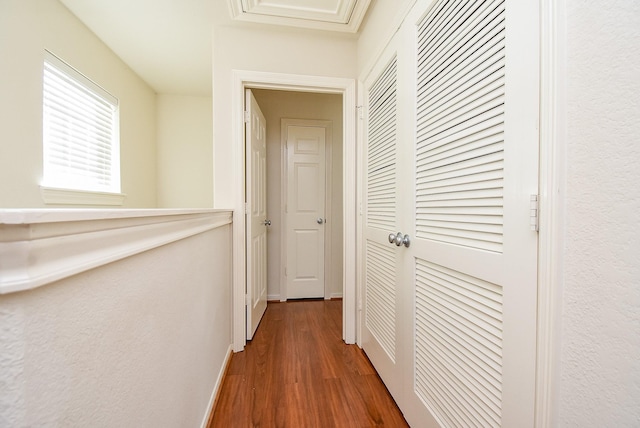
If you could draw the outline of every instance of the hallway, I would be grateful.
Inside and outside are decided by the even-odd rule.
[[[399,410],[361,349],[354,345],[346,345],[342,340],[342,300],[326,301],[296,301],[284,303],[270,303],[254,337],[245,350],[232,356],[209,427],[369,427],[374,426],[397,427],[407,426]]]

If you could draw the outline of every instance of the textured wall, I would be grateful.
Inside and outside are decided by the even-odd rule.
[[[591,2],[567,0],[567,175],[565,275],[564,279],[558,413],[558,427],[631,427],[640,424],[640,229],[637,224],[640,207],[640,165],[640,3],[634,0]]]
[[[230,241],[231,225],[226,226],[136,255],[34,290],[0,296],[0,427],[198,427],[207,415],[210,398],[231,343],[230,320],[231,262],[229,248],[214,243]]]

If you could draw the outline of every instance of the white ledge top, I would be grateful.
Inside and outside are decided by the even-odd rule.
[[[100,266],[161,246],[215,229],[232,223],[233,212],[229,210],[198,209],[1,209],[0,214],[0,295],[33,289]]]
[[[118,208],[110,209],[76,208],[51,208],[35,209],[28,208],[24,209],[0,209],[0,224],[10,224],[19,225],[45,223],[102,220],[132,218],[189,215],[192,214],[203,214],[228,213],[233,210],[215,209],[123,209]]]

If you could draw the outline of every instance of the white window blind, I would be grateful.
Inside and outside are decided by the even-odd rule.
[[[119,140],[119,121],[118,100],[89,79],[46,50],[44,65],[43,88],[43,187],[99,192],[120,193]]]

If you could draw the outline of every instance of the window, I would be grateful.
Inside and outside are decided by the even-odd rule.
[[[117,99],[66,63],[49,52],[45,51],[43,87],[43,189],[109,193],[120,194],[119,133],[119,108]],[[82,199],[76,196],[72,202],[80,204]]]

